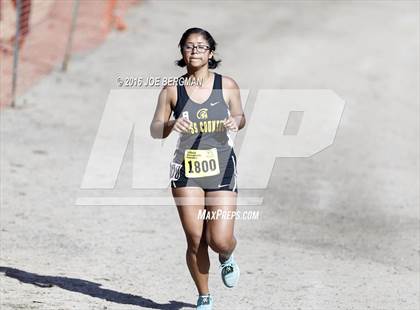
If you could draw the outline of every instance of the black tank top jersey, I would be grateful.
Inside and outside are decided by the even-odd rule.
[[[192,127],[189,133],[180,134],[174,156],[173,162],[182,163],[184,155],[185,149],[206,149],[217,148],[218,152],[231,151],[233,147],[233,142],[227,133],[222,121],[231,114],[223,97],[222,86],[222,76],[214,71],[214,82],[211,94],[205,102],[201,103],[196,103],[189,98],[184,85],[177,85],[177,101],[173,111],[175,119],[186,116],[192,123]],[[185,74],[182,78],[186,78]]]

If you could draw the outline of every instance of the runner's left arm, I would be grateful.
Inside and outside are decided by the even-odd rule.
[[[223,82],[225,89],[227,98],[227,102],[229,106],[229,110],[231,115],[229,119],[225,123],[226,128],[236,128],[236,130],[240,130],[245,126],[246,122],[245,115],[242,106],[240,94],[240,90],[238,85],[232,78],[226,77]]]

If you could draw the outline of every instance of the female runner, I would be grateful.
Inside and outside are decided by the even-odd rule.
[[[224,285],[231,288],[237,285],[240,273],[239,268],[232,254],[237,242],[234,236],[234,216],[219,216],[236,211],[237,185],[237,163],[232,140],[227,131],[235,132],[244,127],[245,119],[241,103],[239,87],[232,78],[208,70],[216,68],[221,61],[214,58],[217,43],[208,32],[200,28],[190,28],[184,32],[178,44],[183,58],[176,62],[181,67],[186,67],[187,73],[180,78],[176,86],[166,86],[161,91],[150,129],[153,138],[166,138],[173,130],[179,133],[178,143],[170,168],[170,179],[172,192],[186,237],[187,242],[186,261],[191,275],[198,290],[197,310],[212,310],[213,297],[209,292],[208,281],[210,265],[208,247],[219,254],[221,274]],[[172,112],[175,119],[170,119]]]

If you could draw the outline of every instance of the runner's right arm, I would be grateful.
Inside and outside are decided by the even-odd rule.
[[[174,100],[174,90],[176,93],[176,87],[164,87],[160,92],[157,105],[153,119],[150,126],[150,130],[151,136],[155,139],[162,139],[167,137],[174,130],[178,132],[183,133],[188,132],[191,122],[187,119],[180,117],[176,120],[170,120],[171,112],[172,114],[171,104]]]

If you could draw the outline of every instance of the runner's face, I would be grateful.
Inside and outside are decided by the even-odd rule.
[[[208,64],[208,60],[213,57],[213,53],[209,49],[209,44],[202,35],[198,34],[191,34],[187,39],[185,44],[183,48],[183,57],[185,62],[188,66],[197,68],[209,65]]]

